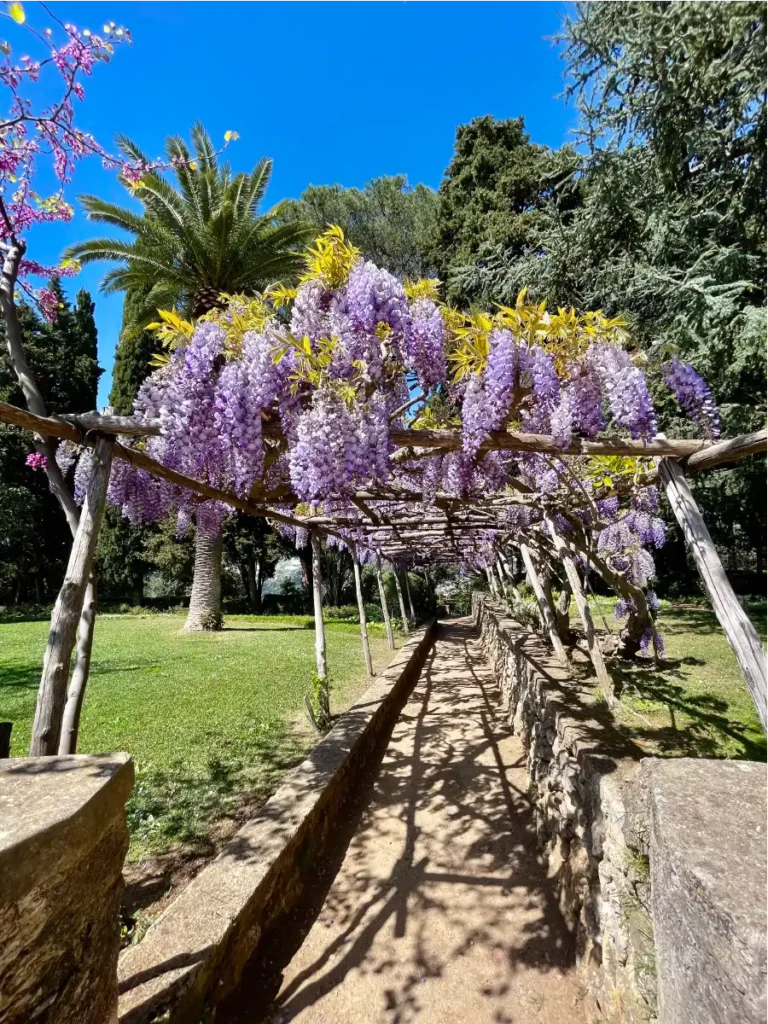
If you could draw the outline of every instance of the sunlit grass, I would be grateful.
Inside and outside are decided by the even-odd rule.
[[[147,851],[162,851],[175,842],[205,846],[215,819],[233,812],[244,799],[253,802],[266,797],[315,740],[302,723],[303,700],[315,671],[314,636],[310,618],[227,616],[227,629],[220,633],[183,634],[183,615],[100,616],[95,635],[92,671],[83,712],[78,752],[128,751],[134,758],[138,781],[128,809],[133,858]],[[27,753],[47,629],[46,622],[0,623],[0,719],[13,721],[12,756]],[[327,625],[328,660],[333,683],[332,711],[343,711],[366,686],[358,625],[332,622]],[[379,672],[391,658],[381,626],[370,627],[374,666]]]
[[[659,671],[654,669],[652,660],[640,659],[633,662],[611,659],[609,668],[615,682],[622,690],[616,716],[627,735],[650,753],[665,756],[725,757],[766,760],[766,738],[735,657],[712,611],[704,607],[682,607],[663,602],[657,623],[666,643],[666,657]],[[611,629],[618,632],[622,624],[611,618],[614,601],[599,599],[593,605],[597,627],[604,627],[603,614]],[[756,605],[747,609],[763,641],[766,635],[765,605]]]

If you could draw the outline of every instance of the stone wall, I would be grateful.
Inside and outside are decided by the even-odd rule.
[[[218,1004],[238,988],[246,963],[259,959],[302,899],[314,878],[313,871],[340,825],[342,808],[358,788],[365,771],[375,763],[386,745],[394,722],[421,670],[434,639],[434,624],[411,638],[386,669],[261,809],[226,845],[221,854],[176,897],[138,945],[126,949],[119,958],[120,1024],[142,1024],[159,1018],[171,1024],[208,1019]]]
[[[124,806],[133,786],[133,766],[127,755],[77,756],[0,760],[0,1023],[23,1024],[36,1020],[50,1024],[107,1024],[117,1020],[117,964],[119,948],[119,906],[122,889],[122,866],[128,843]]]
[[[651,1020],[655,1015],[656,990],[648,867],[641,835],[644,826],[630,813],[640,754],[613,726],[611,713],[594,687],[575,680],[558,664],[545,640],[508,618],[482,595],[475,594],[473,608],[485,654],[501,687],[507,712],[526,749],[527,767],[534,802],[539,842],[549,860],[550,874],[557,879],[560,908],[570,928],[576,932],[578,954],[589,988],[589,1016],[614,1022]]]
[[[617,729],[610,711],[594,687],[574,679],[553,659],[548,643],[510,619],[484,595],[474,595],[473,610],[485,653],[503,693],[509,717],[524,744],[540,842],[558,885],[561,910],[577,938],[578,955],[588,991],[588,1018],[620,1024],[659,1020],[659,1024],[762,1024],[765,1020],[765,766],[741,763],[649,758]],[[730,863],[739,874],[738,884],[716,882],[725,877],[721,865]]]

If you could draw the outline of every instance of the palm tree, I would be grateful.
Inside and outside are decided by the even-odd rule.
[[[312,232],[299,223],[281,223],[282,203],[261,215],[258,210],[270,180],[272,161],[264,157],[249,173],[233,173],[228,163],[221,162],[208,134],[199,122],[192,127],[193,154],[180,136],[169,137],[165,148],[176,180],[173,184],[155,170],[146,170],[138,183],[122,182],[143,208],[138,213],[90,195],[80,197],[89,220],[114,226],[127,233],[128,238],[99,238],[72,246],[63,255],[84,264],[102,261],[118,264],[103,278],[102,291],[106,294],[122,291],[145,296],[135,312],[137,330],[156,318],[157,308],[176,306],[187,316],[198,317],[216,307],[222,293],[254,294],[274,281],[294,279],[303,264],[298,250]],[[210,628],[221,620],[221,538],[209,540],[197,534],[195,572],[186,630]],[[126,158],[139,168],[149,167],[150,161],[130,139],[120,136],[116,142]]]

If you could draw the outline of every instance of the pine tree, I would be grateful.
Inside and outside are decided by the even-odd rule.
[[[434,250],[435,262],[452,298],[468,300],[481,298],[482,288],[476,286],[467,270],[503,260],[506,265],[521,258],[527,251],[539,249],[541,232],[548,223],[546,208],[578,163],[574,154],[568,147],[557,153],[531,142],[522,117],[500,121],[487,114],[457,128],[454,156],[445,173],[438,195],[437,239]],[[578,193],[569,189],[561,204],[565,213],[578,203]]]
[[[125,296],[121,333],[115,356],[109,402],[117,414],[129,415],[132,411],[134,399],[141,384],[151,370],[150,363],[152,356],[160,351],[161,347],[154,334],[140,329],[137,320],[147,303],[147,289],[136,291],[129,291]]]

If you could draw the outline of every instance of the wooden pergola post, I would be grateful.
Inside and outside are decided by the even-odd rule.
[[[616,700],[611,676],[608,672],[602,652],[598,644],[593,620],[586,596],[584,592],[576,565],[563,538],[559,533],[552,518],[547,515],[545,519],[558,555],[562,562],[586,635],[588,649],[600,688],[609,706],[615,706]]]
[[[710,534],[689,487],[682,469],[676,461],[661,458],[658,468],[671,507],[682,530],[718,620],[736,657],[762,724],[766,728],[766,700],[767,696],[766,673],[766,652],[751,621],[742,608],[729,581]]]
[[[316,731],[321,732],[330,727],[331,722],[330,701],[330,690],[328,676],[327,658],[322,596],[322,575],[321,560],[322,548],[320,538],[316,531],[310,531],[312,563],[312,578],[315,633],[316,671],[319,686],[313,687],[317,706],[313,707],[309,697],[305,695],[305,707],[309,718]]]
[[[494,574],[490,566],[486,565],[485,570],[486,575],[492,597],[496,600],[498,600],[500,596],[498,592],[498,588]]]
[[[327,664],[326,641],[324,625],[322,594],[321,544],[319,535],[313,530],[310,535],[311,542],[313,602],[315,627],[316,673],[321,680],[327,681],[328,673]]]
[[[525,567],[527,577],[536,597],[542,620],[550,639],[556,656],[563,666],[570,669],[570,665],[568,657],[558,632],[554,610],[547,599],[546,593],[543,587],[530,549],[527,544],[521,542],[519,546]]]
[[[30,756],[50,756],[58,752],[71,658],[101,527],[113,453],[113,439],[100,438],[95,445],[94,464],[70,554],[64,581],[52,613],[48,642],[45,654],[29,752]]]
[[[410,631],[408,618],[406,613],[403,593],[396,566],[393,566],[393,573],[399,605],[404,632],[406,636],[409,636]]]
[[[411,620],[415,625],[416,621],[416,614],[414,608],[411,591],[409,580],[409,574],[407,568],[404,571],[405,586]]]
[[[388,644],[391,650],[395,649],[394,639],[386,595],[382,573],[381,564],[381,558],[377,559],[377,580],[382,611],[386,629]]]
[[[359,616],[362,646],[367,676],[373,677],[373,667],[367,630],[367,624],[364,600],[363,596],[361,578],[361,572],[356,549],[352,549],[351,553],[352,557],[355,585]]]
[[[85,593],[83,605],[77,631],[75,662],[67,694],[63,715],[58,748],[58,755],[67,755],[76,753],[80,719],[87,681],[89,675],[96,615],[97,611],[97,581],[92,571]]]

